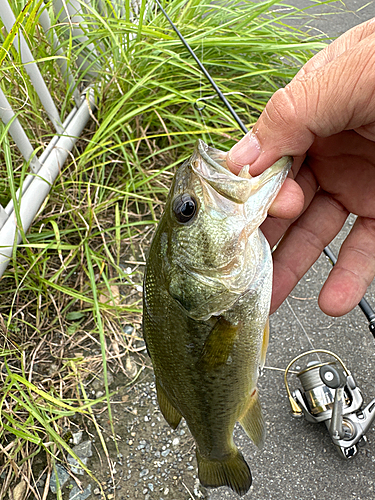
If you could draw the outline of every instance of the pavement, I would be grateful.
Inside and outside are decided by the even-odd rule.
[[[350,313],[340,318],[331,318],[321,312],[317,303],[318,294],[331,268],[330,262],[323,254],[293,291],[288,299],[271,318],[271,336],[265,371],[259,382],[261,400],[268,431],[266,442],[263,450],[257,450],[238,425],[235,434],[235,439],[250,465],[253,476],[253,488],[243,499],[262,500],[350,500],[375,500],[375,425],[367,432],[368,444],[351,460],[342,460],[334,447],[324,424],[312,424],[303,419],[296,420],[291,415],[283,380],[283,370],[294,357],[313,348],[327,349],[339,355],[353,373],[362,392],[366,406],[375,395],[375,341],[368,329],[368,323],[364,315],[358,307]],[[329,36],[336,37],[348,29],[375,16],[375,3],[353,0],[315,7],[308,12],[314,16],[298,24],[310,33],[322,31]],[[238,497],[225,488],[210,491],[209,500],[234,499]],[[353,216],[331,246],[337,256],[341,244],[353,224]],[[366,297],[375,310],[375,283],[369,287]],[[299,381],[293,373],[289,377],[292,390],[300,386]],[[310,7],[317,2],[294,0],[293,5]],[[295,365],[296,370],[305,368],[307,360],[302,360]]]
[[[293,22],[288,19],[287,24],[292,24],[303,27],[303,31],[316,35],[320,33],[326,34],[330,37],[336,37],[353,27],[375,16],[375,4],[373,0],[352,0],[334,1],[329,3],[311,0],[289,0],[285,3],[306,9],[307,18]]]

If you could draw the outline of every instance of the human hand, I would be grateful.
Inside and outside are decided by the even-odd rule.
[[[237,174],[244,164],[251,164],[250,173],[257,176],[283,155],[294,156],[293,179],[288,178],[269,213],[276,218],[267,218],[261,228],[272,246],[284,236],[274,253],[274,282],[271,312],[275,311],[305,273],[317,259],[326,245],[338,234],[350,212],[358,216],[350,233],[342,245],[337,262],[326,281],[319,296],[319,306],[327,315],[338,316],[347,313],[359,303],[375,274],[375,18],[350,30],[312,58],[286,87],[277,91],[270,100],[252,131],[234,146],[227,156],[228,167]]]

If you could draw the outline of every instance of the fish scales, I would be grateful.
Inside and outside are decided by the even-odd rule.
[[[155,375],[159,406],[166,419],[174,429],[184,417],[195,441],[199,476],[202,484],[209,487],[227,485],[241,496],[249,490],[252,481],[250,469],[233,441],[234,424],[239,421],[249,436],[258,446],[262,444],[265,432],[256,387],[259,369],[264,361],[268,338],[268,319],[272,279],[272,261],[268,243],[258,228],[284,180],[291,165],[291,158],[283,158],[259,176],[252,178],[246,169],[237,178],[225,166],[225,153],[210,147],[200,140],[192,157],[178,169],[168,197],[165,209],[152,241],[147,261],[144,284],[143,332]]]

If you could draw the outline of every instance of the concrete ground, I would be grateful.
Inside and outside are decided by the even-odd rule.
[[[341,357],[355,376],[358,384],[362,391],[366,405],[375,395],[375,341],[368,329],[368,322],[359,308],[340,318],[331,318],[322,313],[317,304],[317,298],[322,285],[331,268],[329,261],[324,255],[316,263],[293,291],[290,297],[271,318],[271,337],[266,364],[267,368],[260,380],[259,387],[268,433],[264,448],[260,450],[255,449],[240,427],[236,431],[236,440],[250,464],[253,475],[253,488],[244,498],[256,500],[347,500],[351,499],[362,500],[375,499],[375,423],[367,434],[368,442],[366,447],[361,449],[356,457],[348,461],[341,459],[334,447],[324,424],[311,424],[303,419],[297,420],[292,417],[284,385],[282,371],[295,356],[313,348],[323,348],[334,352]],[[361,0],[339,2],[312,9],[308,12],[316,14],[305,23],[304,30],[320,30],[330,36],[337,36],[352,27],[375,16],[375,3]],[[221,488],[210,492],[209,500],[233,499],[238,498],[227,489]],[[341,243],[352,225],[352,219],[331,246],[337,255]],[[373,283],[365,296],[375,309],[375,287]],[[291,389],[300,387],[298,379],[293,375],[289,375]],[[312,1],[294,0],[294,5],[315,5]],[[295,365],[300,369],[305,366],[306,361],[302,360]]]
[[[305,31],[313,33],[321,32],[331,37],[336,37],[353,27],[375,16],[375,2],[372,0],[349,0],[335,1],[325,4],[322,2],[311,0],[289,0],[285,3],[306,9],[306,21],[301,21],[295,24],[303,25]]]

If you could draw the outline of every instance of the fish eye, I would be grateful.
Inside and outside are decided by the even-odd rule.
[[[178,196],[177,196],[173,203],[173,207],[172,208],[176,218],[178,222],[182,223],[186,223],[190,221],[195,216],[197,209],[197,202],[191,195],[187,194],[183,194]]]

